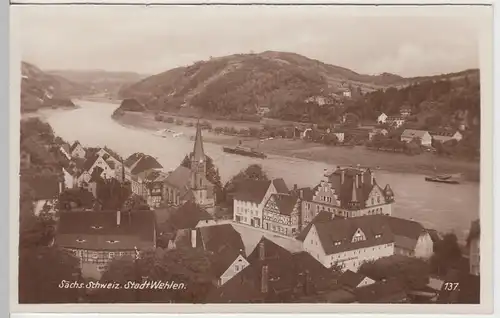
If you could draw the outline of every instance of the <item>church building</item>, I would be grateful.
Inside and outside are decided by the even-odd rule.
[[[189,201],[198,204],[209,212],[213,211],[215,204],[215,196],[214,185],[206,178],[207,172],[207,158],[204,152],[203,143],[200,124],[198,124],[196,129],[196,134],[193,152],[189,155],[190,163],[190,168],[180,165],[172,172],[168,176],[165,180],[164,193],[165,202],[169,205],[179,206]]]

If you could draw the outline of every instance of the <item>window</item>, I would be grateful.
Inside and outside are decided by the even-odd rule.
[[[374,205],[374,198],[371,198],[371,204]]]
[[[376,234],[375,237],[377,239],[381,237],[381,234]]]
[[[83,243],[87,241],[84,239],[77,239],[76,241],[79,243]]]
[[[333,244],[336,246],[337,246],[341,245],[341,241],[337,241]]]
[[[94,225],[90,227],[93,229],[97,229],[95,230],[99,229],[102,229],[102,226],[98,226]]]
[[[114,244],[119,242],[120,241],[114,240],[108,240],[107,243]]]
[[[380,197],[377,197],[377,202],[380,203]]]
[[[239,266],[237,265],[235,265],[235,270],[238,271],[239,271]]]
[[[109,252],[109,258],[114,258],[115,254],[114,252]]]

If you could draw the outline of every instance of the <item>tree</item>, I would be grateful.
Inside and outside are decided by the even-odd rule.
[[[224,186],[224,192],[227,200],[227,195],[235,190],[238,184],[247,180],[251,180],[268,181],[269,179],[267,175],[260,164],[251,164],[245,169],[241,171],[230,179]]]
[[[394,256],[384,257],[375,261],[367,262],[361,265],[358,271],[360,273],[376,280],[395,278],[402,282],[407,290],[424,288],[427,285],[429,277],[429,266],[424,260],[415,258],[398,255],[392,255]]]
[[[448,233],[443,236],[442,240],[435,242],[434,247],[434,253],[431,259],[431,268],[434,273],[440,274],[446,274],[448,270],[458,263],[462,256],[457,237],[454,233]]]
[[[44,247],[40,246],[35,248],[21,248],[19,254],[19,303],[75,303],[79,301],[81,288],[64,288],[60,284],[65,281],[82,283],[80,268],[78,259],[67,252],[56,247]]]
[[[109,281],[121,283],[123,287],[130,281],[140,283],[148,281],[160,281],[180,284],[177,289],[142,289],[98,290],[93,300],[97,302],[127,302],[194,303],[203,301],[208,290],[212,285],[213,276],[211,270],[211,264],[208,253],[201,249],[179,248],[168,250],[159,247],[154,250],[141,251],[139,259],[124,257],[116,259],[111,262],[107,271],[103,273],[101,281]]]

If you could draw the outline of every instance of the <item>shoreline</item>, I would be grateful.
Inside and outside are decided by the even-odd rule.
[[[337,146],[329,146],[300,140],[283,139],[279,138],[261,141],[257,138],[233,136],[217,134],[204,130],[204,141],[222,146],[236,146],[240,140],[244,146],[257,148],[267,154],[346,166],[346,165],[376,167],[383,171],[402,173],[411,173],[423,175],[435,174],[435,169],[441,173],[462,173],[465,181],[479,182],[480,166],[478,162],[472,162],[442,158],[430,153],[425,153],[413,156],[397,153],[390,153],[366,149],[363,145],[352,148]],[[124,112],[121,116],[113,118],[117,123],[133,129],[141,129],[152,132],[164,129],[171,129],[189,138],[194,137],[194,129],[185,125],[179,125],[156,121],[153,114],[134,112]],[[222,126],[229,123],[228,121],[204,120],[212,123],[214,127]],[[195,119],[178,116],[173,117],[194,123]],[[245,123],[237,122],[230,124],[241,129]]]

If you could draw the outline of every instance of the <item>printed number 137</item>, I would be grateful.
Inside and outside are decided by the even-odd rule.
[[[459,283],[446,282],[445,284],[444,282],[444,290],[448,291],[452,291],[457,290],[458,286],[459,288]]]

